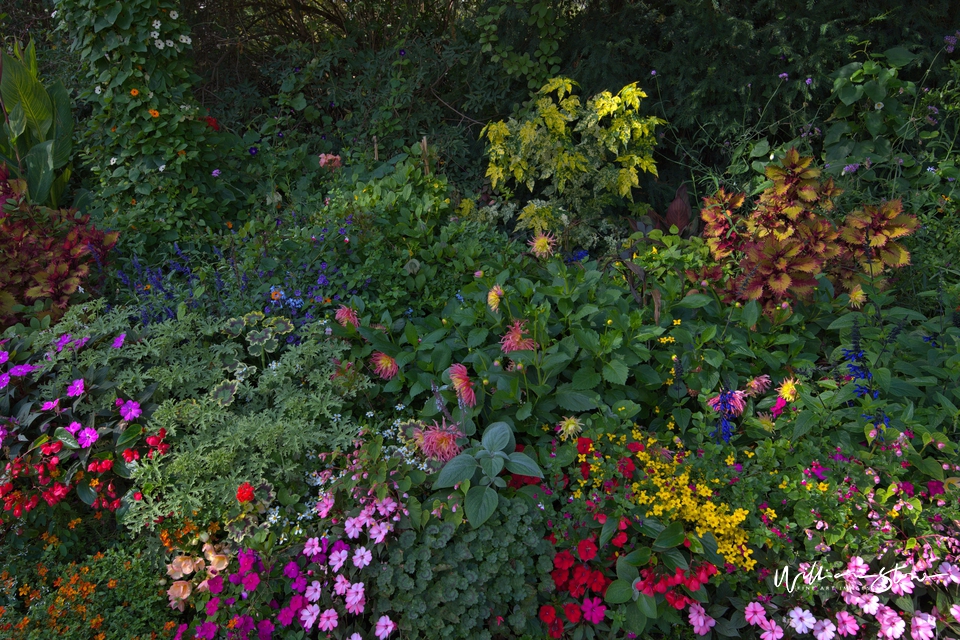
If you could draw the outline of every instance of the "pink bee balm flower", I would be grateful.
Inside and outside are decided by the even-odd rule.
[[[349,324],[353,325],[355,328],[359,328],[359,322],[357,314],[353,309],[342,304],[336,312],[335,318],[344,328]]]
[[[771,387],[771,379],[769,375],[762,375],[754,378],[747,383],[747,388],[746,395],[752,397],[766,392]]]
[[[457,438],[463,438],[464,434],[457,429],[455,425],[448,425],[443,418],[441,424],[434,423],[422,429],[418,427],[414,429],[413,438],[419,449],[425,456],[445,463],[460,453],[461,449],[457,442]]]
[[[813,628],[812,632],[816,640],[833,640],[836,634],[836,626],[828,619],[824,619],[816,622]]]
[[[85,387],[84,381],[82,378],[73,381],[67,388],[67,393],[68,397],[76,397],[81,395],[84,393]]]
[[[376,624],[375,633],[376,637],[380,640],[384,640],[393,632],[396,627],[395,623],[387,616],[385,615],[380,617]]]
[[[780,640],[785,635],[783,630],[773,619],[767,619],[759,624],[760,628],[764,630],[761,636],[761,640]]]
[[[120,409],[120,413],[124,420],[131,421],[143,414],[139,403],[130,399],[129,401],[124,402]]]
[[[370,363],[373,368],[375,373],[385,380],[389,380],[396,376],[399,371],[399,367],[395,359],[382,352],[375,352],[371,358]]]
[[[527,243],[531,248],[531,252],[539,259],[545,259],[550,257],[553,253],[557,241],[551,234],[540,232]]]
[[[451,366],[449,372],[450,378],[459,399],[467,406],[472,407],[476,406],[476,397],[473,384],[469,377],[467,368],[462,364],[457,363]]]
[[[852,615],[844,611],[841,611],[836,614],[837,624],[837,633],[841,636],[845,636],[847,635],[854,636],[859,629],[859,626]]]
[[[309,605],[300,612],[300,618],[304,626],[307,630],[311,630],[317,618],[320,614],[319,606],[315,604]]]
[[[532,338],[524,338],[524,334],[529,333],[525,330],[526,320],[517,320],[511,325],[506,334],[501,340],[502,350],[504,354],[522,350],[535,350],[538,345]]]
[[[318,626],[319,631],[330,631],[334,629],[338,626],[338,615],[335,609],[328,609],[321,614]]]
[[[911,629],[911,637],[915,640],[932,640],[936,635],[936,618],[932,615],[920,612],[916,612],[912,620]]]
[[[757,625],[766,619],[766,613],[764,608],[759,602],[751,602],[746,607],[744,612],[746,621],[751,625]]]
[[[99,436],[98,432],[94,429],[88,427],[82,430],[77,437],[77,441],[81,448],[86,448],[91,446],[98,440]]]
[[[365,547],[359,547],[354,553],[352,560],[355,567],[362,569],[370,564],[372,560],[372,553]]]

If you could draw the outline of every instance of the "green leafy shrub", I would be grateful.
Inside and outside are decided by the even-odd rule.
[[[642,117],[639,112],[641,99],[647,95],[634,84],[627,85],[615,96],[606,91],[589,99],[585,105],[571,92],[575,83],[565,78],[554,78],[540,89],[533,98],[530,111],[519,118],[488,124],[483,132],[488,141],[487,154],[490,163],[486,173],[494,187],[509,180],[524,186],[531,193],[546,199],[542,202],[532,200],[517,218],[518,228],[563,232],[566,243],[591,248],[598,240],[589,227],[598,220],[606,206],[633,200],[632,190],[639,185],[639,171],[657,174],[652,152],[656,143],[655,128],[664,121],[652,116]],[[578,226],[578,220],[588,227],[575,232],[568,232],[567,228]]]

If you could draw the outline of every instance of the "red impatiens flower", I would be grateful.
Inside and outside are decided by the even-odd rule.
[[[584,437],[580,437],[577,441],[577,447],[578,453],[582,454],[586,454],[590,452],[593,443],[592,439]]]
[[[565,615],[571,624],[575,624],[579,622],[581,618],[581,610],[578,604],[574,603],[567,603],[563,605]]]
[[[570,569],[575,563],[575,559],[569,551],[565,550],[555,555],[553,563],[555,568],[566,570]]]
[[[539,616],[542,621],[548,625],[556,620],[556,611],[554,607],[550,605],[543,605],[540,609]]]
[[[627,534],[625,532],[621,531],[612,538],[611,543],[616,547],[621,548],[626,542],[628,538]]]
[[[249,483],[246,482],[241,484],[237,491],[237,499],[240,503],[251,502],[254,498],[254,487]]]
[[[586,539],[580,541],[577,548],[578,554],[582,561],[586,562],[596,557],[598,549],[597,546],[592,539]]]

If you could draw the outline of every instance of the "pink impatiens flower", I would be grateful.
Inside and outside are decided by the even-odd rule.
[[[317,504],[316,508],[319,516],[322,518],[326,518],[334,506],[335,500],[333,496],[329,494],[325,494]]]
[[[44,402],[41,408],[42,411],[54,411],[59,412],[59,398],[52,401],[48,401]]]
[[[375,633],[376,637],[380,640],[385,640],[394,630],[396,626],[395,623],[387,616],[385,615],[380,617],[376,624]]]
[[[68,397],[75,397],[79,396],[83,394],[85,389],[85,384],[83,378],[74,380],[67,388],[67,393]]]
[[[318,626],[319,631],[330,631],[334,629],[338,626],[338,615],[335,609],[328,609],[321,614]]]
[[[76,436],[77,433],[83,428],[81,422],[74,421],[67,425],[64,429],[70,433],[70,434]]]
[[[304,594],[308,601],[312,603],[318,602],[322,595],[322,584],[318,581],[314,580],[307,588]]]
[[[384,541],[388,533],[392,530],[392,526],[388,523],[378,523],[370,528],[369,535],[378,544]]]
[[[125,340],[126,334],[122,333],[114,339],[111,346],[114,349],[118,349],[122,348]]]
[[[77,441],[81,448],[86,448],[93,445],[98,440],[99,436],[98,432],[94,428],[87,427],[81,431],[77,437]]]
[[[853,636],[859,630],[859,626],[852,615],[844,611],[839,611],[836,616],[837,622],[837,632],[840,636],[844,636],[848,635]]]
[[[342,596],[346,594],[351,585],[350,581],[342,574],[337,576],[334,585],[334,592],[338,595]]]
[[[357,539],[362,531],[362,524],[359,518],[348,518],[345,522],[345,531],[349,539]]]
[[[362,569],[370,564],[372,560],[372,553],[365,547],[359,547],[354,553],[352,560],[355,567]]]
[[[783,629],[772,619],[767,619],[759,624],[760,628],[764,630],[761,636],[761,640],[780,640],[784,635]]]
[[[598,596],[597,598],[585,598],[581,608],[585,620],[594,624],[598,624],[603,620],[606,609],[605,605],[603,605],[601,600]]]
[[[347,550],[341,549],[342,550],[331,552],[329,559],[329,565],[335,572],[339,572],[347,560],[349,552]]]
[[[915,640],[932,640],[936,635],[936,618],[932,615],[921,612],[916,612],[913,617],[911,627],[911,637]]]
[[[131,421],[143,414],[139,403],[132,400],[127,400],[120,408],[120,413],[124,420]]]
[[[300,618],[304,626],[308,631],[312,628],[317,618],[320,614],[319,606],[315,604],[311,604],[304,608],[300,613]]]
[[[836,634],[836,626],[828,619],[823,619],[816,622],[813,628],[812,632],[816,640],[833,640]]]
[[[811,612],[800,607],[796,607],[788,612],[790,620],[788,624],[801,634],[809,632],[813,627],[816,621]]]
[[[751,625],[757,625],[766,619],[766,613],[764,608],[759,602],[751,602],[746,607],[744,612],[746,621]]]

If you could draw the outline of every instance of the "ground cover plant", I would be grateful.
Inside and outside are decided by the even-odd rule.
[[[0,553],[0,635],[11,638],[344,639],[868,638],[927,640],[960,635],[960,288],[956,275],[956,29],[918,9],[811,24],[804,9],[778,17],[751,3],[737,10],[699,4],[493,2],[411,6],[369,1],[238,8],[229,2],[57,0],[48,7],[50,35],[26,44],[19,15],[0,68],[0,322]],[[704,42],[726,42],[722,24],[745,43],[776,40],[775,53],[754,51],[755,74],[734,79],[701,67],[667,40],[699,29]],[[630,24],[650,36],[646,43],[603,41],[589,20],[606,15],[611,37]],[[642,52],[625,79],[606,68],[626,52]],[[211,97],[219,72],[245,75],[242,84]],[[251,68],[241,72],[212,61],[215,44]],[[878,34],[876,24],[896,19],[902,28]],[[59,56],[43,47],[63,40],[71,50]],[[256,19],[270,9],[282,29]]]

